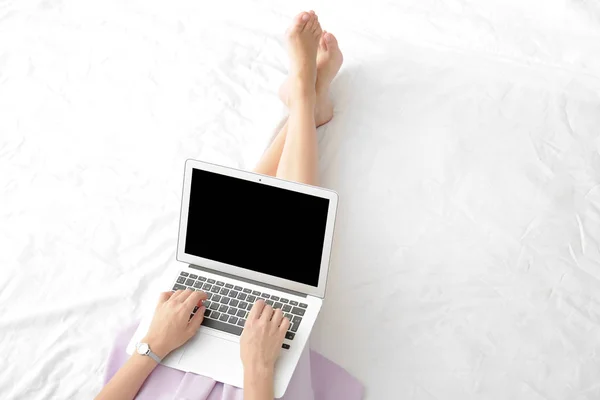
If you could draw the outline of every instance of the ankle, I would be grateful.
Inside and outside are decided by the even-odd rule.
[[[290,107],[300,105],[314,108],[316,105],[317,95],[315,90],[314,83],[311,85],[300,81],[300,80],[296,80],[290,84],[290,92],[288,98],[288,103]]]

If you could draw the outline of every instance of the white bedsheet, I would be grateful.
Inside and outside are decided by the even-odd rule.
[[[291,17],[302,8],[315,7],[325,29],[337,34],[346,60],[333,89],[337,112],[333,122],[319,130],[321,184],[340,193],[340,209],[326,303],[312,339],[312,347],[349,370],[366,385],[368,399],[598,399],[600,395],[600,5],[595,1],[557,0],[413,0],[354,2],[247,1],[206,2],[194,0],[156,1],[29,0],[0,2],[0,353],[3,359],[0,386],[2,399],[88,399],[100,390],[106,357],[115,333],[134,320],[144,301],[154,301],[158,277],[174,263],[184,159],[195,158],[250,169],[261,154],[283,112],[276,91],[286,73],[286,56],[281,35]]]

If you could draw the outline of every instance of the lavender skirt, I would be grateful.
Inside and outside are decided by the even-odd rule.
[[[305,349],[283,399],[288,400],[360,400],[363,396],[363,387],[359,382],[343,369],[314,351]],[[220,383],[206,377],[184,372],[167,367],[159,365],[148,378],[137,395],[136,399],[177,400],[243,400],[243,389]],[[118,334],[108,360],[105,378],[105,384],[125,362],[128,357],[125,350],[129,340],[135,331],[136,325]]]

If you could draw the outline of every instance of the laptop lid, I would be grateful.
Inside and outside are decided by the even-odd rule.
[[[333,191],[194,160],[186,160],[177,256],[180,261],[287,289],[323,298],[325,293],[338,199],[337,194]]]

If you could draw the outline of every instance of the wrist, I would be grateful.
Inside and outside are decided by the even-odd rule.
[[[244,375],[248,378],[255,380],[273,379],[274,373],[274,366],[265,365],[261,365],[257,363],[249,367],[248,368],[244,367]]]
[[[167,356],[170,352],[170,350],[160,341],[150,336],[146,336],[139,342],[142,343],[147,343],[149,346],[151,351],[155,354],[160,358],[162,359]]]

